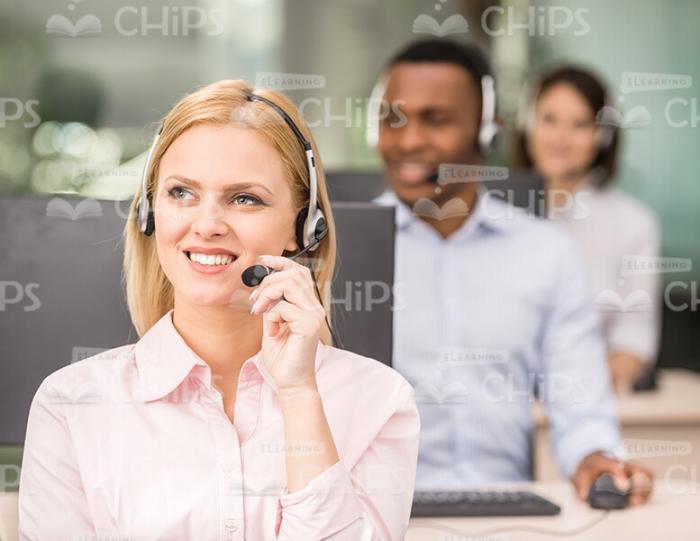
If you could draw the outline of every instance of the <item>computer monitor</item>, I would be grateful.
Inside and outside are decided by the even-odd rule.
[[[331,201],[346,202],[369,202],[383,193],[387,186],[381,171],[351,171],[335,170],[337,171],[326,171],[326,183]]]
[[[58,196],[0,196],[0,367],[0,444],[16,444],[24,441],[27,416],[33,395],[43,379],[58,368],[108,349],[138,341],[138,336],[131,324],[121,285],[123,250],[122,233],[130,202],[90,199],[62,195]],[[393,288],[394,209],[370,204],[337,203],[333,205],[338,241],[338,263],[332,291],[334,317],[337,321],[336,332],[344,348],[389,363],[391,358],[392,316],[390,302],[376,302],[379,292],[378,282]]]
[[[545,193],[542,178],[531,172],[524,170],[509,170],[507,178],[499,180],[489,180],[483,182],[484,187],[493,195],[517,207],[523,208],[538,216],[545,216]],[[381,171],[340,171],[326,172],[326,179],[330,197],[332,201],[371,201],[382,193],[388,186]]]

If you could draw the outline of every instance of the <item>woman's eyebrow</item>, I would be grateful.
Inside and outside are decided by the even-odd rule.
[[[273,195],[272,191],[269,188],[262,184],[253,182],[241,182],[229,184],[223,187],[223,193],[249,189],[253,187],[258,187],[266,191],[271,195]],[[173,179],[192,186],[198,189],[201,189],[201,184],[195,180],[184,176],[175,174],[176,175],[170,175],[164,179],[164,182],[168,180]]]

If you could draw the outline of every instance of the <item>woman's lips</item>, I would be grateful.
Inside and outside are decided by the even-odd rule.
[[[187,262],[194,270],[203,274],[218,274],[223,272],[227,270],[236,262],[237,258],[234,258],[231,262],[227,264],[215,265],[207,265],[199,263],[190,259],[185,251],[181,252],[185,258]]]

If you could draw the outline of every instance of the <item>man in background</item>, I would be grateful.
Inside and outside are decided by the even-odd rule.
[[[482,166],[495,132],[493,80],[486,58],[477,49],[446,40],[426,40],[409,45],[388,63],[379,92],[386,106],[378,130],[378,145],[390,189],[374,201],[396,207],[396,285],[401,307],[394,312],[394,366],[415,386],[422,427],[416,488],[460,488],[470,484],[532,480],[532,404],[536,395],[544,404],[551,425],[552,449],[562,472],[571,479],[582,500],[597,477],[608,471],[622,490],[634,483],[631,504],[644,503],[651,493],[651,473],[643,467],[621,461],[624,456],[598,320],[587,286],[583,264],[571,238],[550,224],[530,216],[493,197],[469,175],[469,167]],[[441,164],[454,178],[437,183]]]

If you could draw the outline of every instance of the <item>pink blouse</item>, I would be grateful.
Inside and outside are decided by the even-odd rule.
[[[319,343],[316,359],[317,382],[340,461],[312,479],[303,489],[289,494],[286,489],[285,452],[311,452],[303,442],[285,447],[282,414],[273,381],[259,352],[243,364],[238,383],[233,424],[224,412],[222,396],[212,384],[210,367],[190,349],[173,325],[171,309],[135,344],[119,347],[59,369],[44,379],[31,402],[20,481],[19,508],[20,540],[45,541],[129,541],[320,540],[403,540],[408,525],[418,453],[419,421],[412,387],[395,371],[374,360]]]

